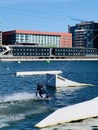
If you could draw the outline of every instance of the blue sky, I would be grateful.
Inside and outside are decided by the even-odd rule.
[[[78,23],[80,23],[80,21],[93,21],[97,22],[98,20],[98,0],[0,0],[0,29],[1,27],[2,31],[6,31],[18,29],[23,30],[45,31],[50,32],[67,32],[68,30],[68,25],[74,25]]]

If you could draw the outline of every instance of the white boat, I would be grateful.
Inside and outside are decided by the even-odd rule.
[[[65,107],[62,108],[57,110],[41,121],[35,125],[35,127],[44,128],[44,127],[48,127],[54,125],[56,125],[69,122],[81,120],[93,117],[98,117],[98,97],[95,98],[91,100],[80,103],[73,105]]]
[[[56,87],[56,88],[59,87],[64,87],[71,86],[69,87],[78,86],[88,86],[88,85],[92,86],[92,84],[88,84],[75,82],[67,79],[57,74],[46,74],[46,84],[47,86]]]

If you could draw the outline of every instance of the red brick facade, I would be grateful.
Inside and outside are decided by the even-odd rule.
[[[3,40],[5,43],[3,44],[6,44],[6,38],[10,37],[9,36],[9,34],[27,34],[28,35],[29,34],[34,35],[32,34],[39,35],[44,35],[55,36],[59,36],[60,38],[60,47],[71,48],[72,46],[72,34],[71,33],[57,32],[50,32],[36,31],[20,30],[13,30],[11,31],[3,32],[3,36],[4,40]]]

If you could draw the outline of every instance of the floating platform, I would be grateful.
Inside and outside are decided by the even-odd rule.
[[[68,79],[61,76],[57,74],[46,74],[46,85],[49,86],[57,88],[62,87],[66,87],[71,86],[69,87],[82,86],[94,86],[92,84],[80,83],[70,80],[68,80]]]
[[[98,97],[95,98],[91,100],[80,103],[73,105],[65,107],[62,108],[57,110],[41,121],[37,124],[36,123],[35,127],[43,128],[44,127],[48,127],[54,125],[56,125],[69,122],[81,120],[93,117],[98,117]]]
[[[32,75],[44,75],[48,73],[51,74],[61,74],[63,72],[61,71],[26,71],[24,72],[16,72],[16,75],[19,76]]]

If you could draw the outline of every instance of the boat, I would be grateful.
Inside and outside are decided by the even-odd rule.
[[[46,74],[46,85],[52,87],[58,88],[61,87],[66,87],[71,86],[69,87],[78,86],[89,86],[87,85],[92,86],[92,84],[80,83],[70,80],[61,76],[57,74]]]
[[[74,105],[69,106],[61,108],[57,110],[41,121],[35,125],[35,127],[42,128],[51,126],[60,124],[69,122],[78,121],[85,119],[94,117],[98,117],[98,97],[94,98],[94,99],[79,103],[78,103]]]

